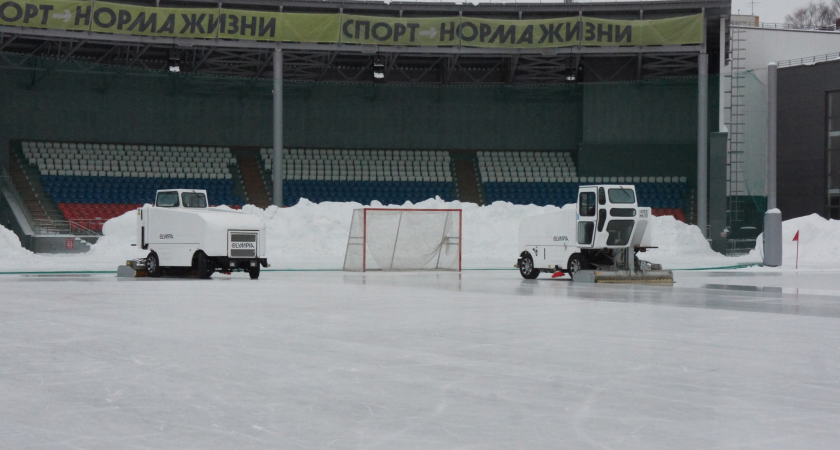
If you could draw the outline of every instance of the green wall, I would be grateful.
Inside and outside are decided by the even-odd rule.
[[[286,83],[284,90],[284,142],[287,147],[406,149],[471,149],[540,150],[575,149],[581,137],[580,98],[569,88],[465,88]],[[272,141],[271,90],[269,83],[183,75],[90,74],[51,72],[32,86],[33,74],[23,71],[0,70],[1,102],[7,106],[0,110],[0,138],[7,143],[8,139],[41,139],[149,143],[206,144],[234,146],[270,146]]]
[[[687,176],[692,184],[696,178],[698,91],[696,78],[624,83],[587,84],[584,89],[582,141],[579,154],[580,173],[585,176]],[[717,131],[718,77],[709,77],[709,124],[711,132]]]
[[[401,149],[548,150],[578,150],[578,171],[585,176],[692,176],[696,171],[696,78],[660,82],[612,83],[551,87],[425,87],[334,84],[285,83],[284,91],[284,142],[287,147]],[[85,72],[0,70],[0,149],[6,150],[10,139],[244,146],[271,146],[271,82],[105,68]],[[710,125],[716,125],[716,78],[710,78]]]

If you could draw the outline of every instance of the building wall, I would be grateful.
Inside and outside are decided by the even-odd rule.
[[[785,219],[808,215],[816,213],[825,216],[825,204],[827,195],[826,170],[827,125],[826,120],[826,92],[840,90],[840,61],[813,65],[779,69],[778,82],[777,191],[778,205]]]
[[[763,71],[771,62],[775,62],[836,53],[840,48],[840,32],[826,31],[761,28],[743,27],[745,40],[741,45],[745,50],[742,56],[746,58],[744,63],[747,70]],[[766,85],[766,72],[756,72],[759,79]]]

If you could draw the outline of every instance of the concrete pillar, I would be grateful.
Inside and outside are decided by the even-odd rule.
[[[780,210],[775,208],[767,211],[764,218],[763,247],[764,252],[763,259],[764,266],[778,267],[782,265],[783,250],[782,247],[782,215]]]
[[[776,63],[771,63],[768,67],[768,91],[767,95],[768,103],[768,121],[767,152],[766,184],[767,196],[767,209],[769,210],[777,208],[777,88],[778,84],[777,77],[777,71],[778,67]]]
[[[766,184],[767,196],[767,211],[764,218],[763,246],[764,250],[764,264],[768,266],[777,267],[782,265],[782,213],[777,207],[777,122],[777,89],[778,85],[777,72],[778,67],[775,62],[768,65],[768,125],[767,148]]]
[[[275,51],[273,65],[273,145],[272,168],[272,179],[273,187],[272,194],[273,204],[282,207],[283,201],[283,99],[282,50],[278,48]]]
[[[697,224],[704,236],[708,237],[708,232],[707,228],[708,222],[708,53],[700,53],[698,59],[698,137],[697,160]]]

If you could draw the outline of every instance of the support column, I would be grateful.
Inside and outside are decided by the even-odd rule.
[[[767,209],[769,210],[777,208],[777,88],[778,84],[777,77],[777,71],[778,67],[776,63],[771,63],[768,67],[768,121],[767,152],[766,186],[767,194]]]
[[[725,85],[726,77],[724,76],[726,64],[726,41],[727,37],[726,16],[721,16],[720,21],[720,33],[719,56],[719,121],[718,132],[727,132],[725,112],[726,90]]]
[[[697,161],[697,224],[704,236],[708,237],[708,232],[707,228],[708,220],[708,110],[708,53],[700,53],[698,59],[698,138]]]
[[[282,207],[283,199],[283,114],[283,85],[282,62],[282,49],[275,49],[273,64],[273,145],[272,168],[272,182],[273,186],[272,195],[273,204]]]
[[[775,62],[768,65],[768,122],[766,183],[767,197],[767,209],[764,220],[763,244],[764,248],[764,264],[771,267],[777,267],[782,265],[783,253],[782,222],[782,213],[777,207],[777,94],[778,84],[777,71],[778,67]]]

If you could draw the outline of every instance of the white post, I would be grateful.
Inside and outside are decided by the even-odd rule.
[[[272,196],[273,204],[282,207],[283,205],[283,120],[282,116],[283,108],[283,95],[282,50],[278,47],[274,52],[273,69],[273,144],[272,167],[272,185],[273,183]]]

